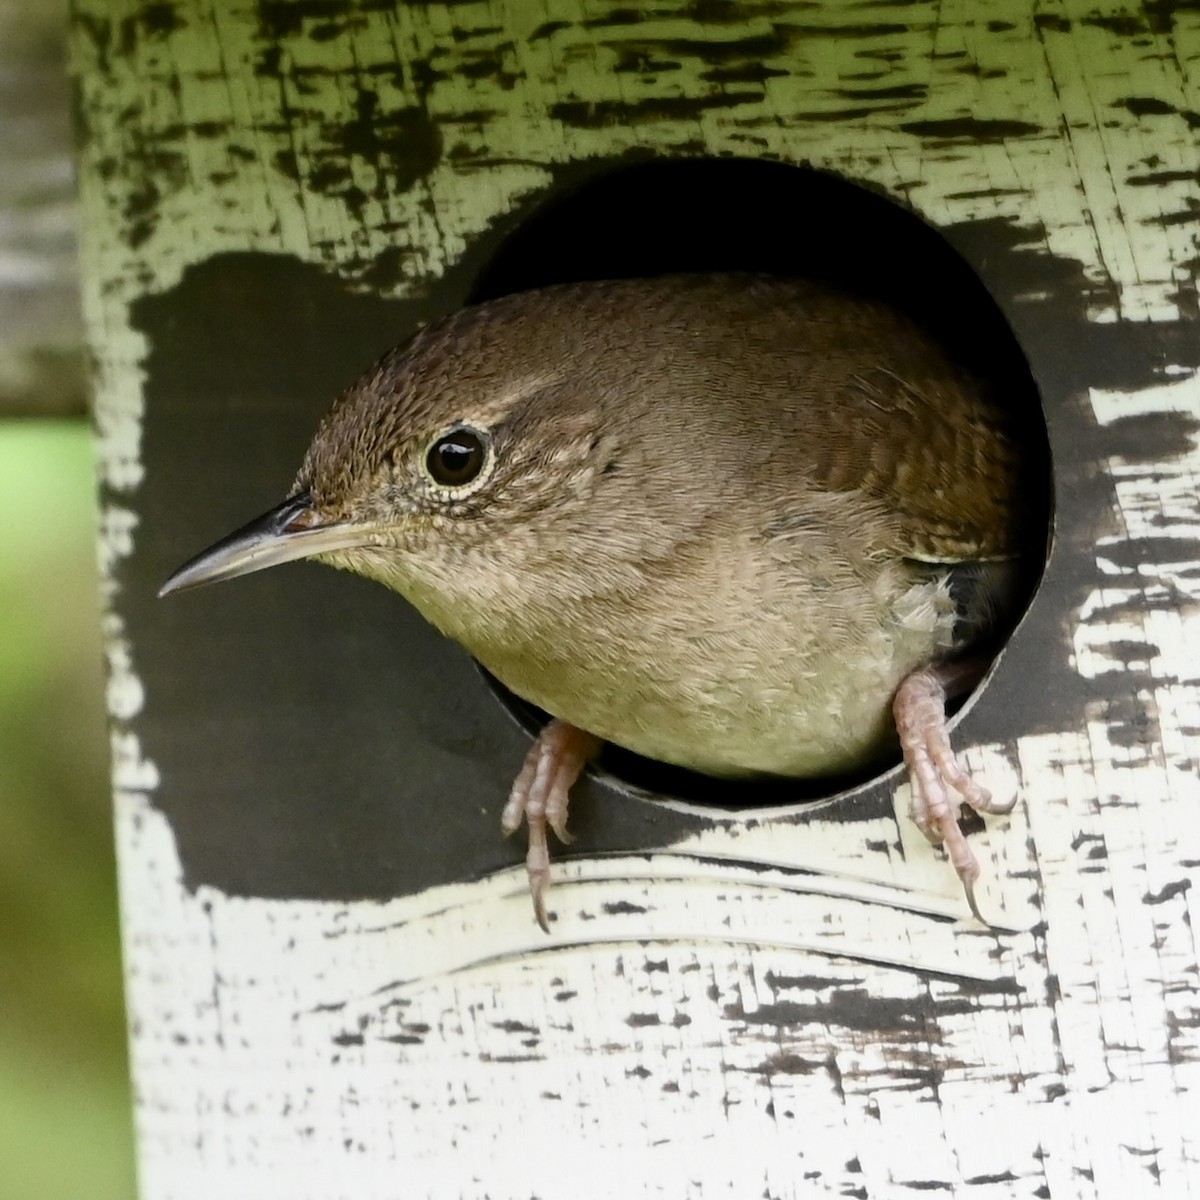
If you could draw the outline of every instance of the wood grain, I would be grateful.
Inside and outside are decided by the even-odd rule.
[[[73,51],[84,121],[85,300],[100,434],[116,794],[144,1196],[152,1200],[214,1197],[889,1196],[925,1188],[978,1197],[1200,1195],[1200,1150],[1190,1099],[1200,1086],[1200,999],[1192,873],[1200,860],[1197,625],[1200,468],[1196,267],[1199,12],[1187,4],[859,3],[517,3],[136,5],[77,0]],[[1044,584],[1009,660],[1042,663],[1043,676],[998,675],[981,700],[1014,735],[977,739],[965,757],[999,789],[1020,789],[1017,813],[976,836],[991,932],[966,923],[950,872],[903,820],[907,786],[887,783],[889,810],[855,821],[843,803],[716,816],[668,846],[573,859],[560,868],[554,937],[538,935],[515,868],[384,901],[261,898],[186,881],[148,736],[163,737],[138,659],[151,624],[126,567],[157,525],[140,504],[145,473],[173,467],[141,456],[149,345],[132,313],[139,301],[171,292],[193,265],[245,250],[294,256],[365,292],[415,302],[499,240],[513,213],[569,166],[645,156],[740,155],[811,164],[880,189],[942,228],[996,293],[1024,341],[1046,403],[1058,487],[1054,547]],[[176,699],[169,723],[221,787],[220,740]]]
[[[76,235],[77,219],[65,49],[66,7],[40,0],[35,4],[4,0],[0,4],[0,208],[0,416],[82,416],[86,408],[82,326],[79,310]]]

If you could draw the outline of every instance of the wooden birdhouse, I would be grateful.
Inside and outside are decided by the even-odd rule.
[[[935,1188],[963,1197],[1183,1195],[1200,1187],[1194,1096],[1200,1089],[1200,995],[1191,876],[1199,859],[1200,417],[1197,264],[1200,11],[1185,5],[983,3],[591,3],[121,3],[75,0],[73,48],[80,120],[86,313],[94,362],[117,827],[143,1199],[888,1195]],[[987,926],[971,919],[953,872],[907,821],[908,785],[899,769],[836,787],[708,785],[617,756],[604,760],[573,798],[574,844],[557,855],[548,936],[532,920],[519,844],[500,839],[498,817],[536,720],[385,588],[303,563],[166,603],[155,592],[181,559],[285,496],[320,414],[379,353],[465,303],[549,282],[718,268],[829,276],[905,304],[976,366],[1004,378],[1046,455],[1048,560],[1021,624],[953,731],[966,764],[1018,807],[971,829]]]

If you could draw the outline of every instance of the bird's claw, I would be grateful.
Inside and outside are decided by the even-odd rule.
[[[998,802],[961,767],[950,745],[945,712],[946,688],[936,666],[909,674],[896,692],[893,710],[911,786],[910,818],[932,845],[942,844],[962,884],[970,910],[977,920],[987,925],[975,900],[974,887],[980,873],[979,864],[959,824],[961,802],[978,813],[1005,814],[1014,808],[1017,796]],[[959,794],[959,802],[951,798],[951,790]]]
[[[528,828],[527,872],[536,920],[543,931],[549,933],[549,923],[544,897],[550,881],[550,860],[547,830],[552,830],[560,842],[570,843],[572,838],[567,829],[568,802],[570,789],[588,761],[597,753],[601,744],[599,739],[562,721],[553,720],[543,730],[531,748],[513,785],[501,817],[501,828],[505,835],[512,835],[524,820]]]

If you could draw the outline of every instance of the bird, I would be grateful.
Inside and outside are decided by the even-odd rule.
[[[1016,606],[1028,545],[1029,465],[1005,398],[893,304],[822,281],[737,271],[551,284],[469,306],[419,329],[346,388],[320,423],[286,500],[181,566],[162,587],[160,596],[306,557],[389,586],[512,692],[549,715],[514,780],[500,823],[505,834],[528,827],[526,866],[536,922],[549,932],[550,832],[566,844],[570,789],[607,742],[653,760],[721,779],[833,777],[903,757],[911,784],[910,817],[933,845],[942,844],[976,918],[979,865],[959,824],[961,808],[1003,815],[1017,799],[997,800],[962,767],[950,744],[946,704],[977,685]]]

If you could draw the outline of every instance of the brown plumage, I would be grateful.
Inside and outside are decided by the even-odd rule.
[[[545,827],[564,831],[567,788],[601,738],[662,761],[721,776],[832,774],[869,762],[896,742],[893,708],[914,780],[918,824],[948,848],[968,887],[977,870],[957,826],[946,783],[983,811],[998,808],[956,770],[940,716],[944,680],[963,687],[963,670],[945,666],[1003,616],[1024,529],[1022,459],[1002,406],[911,323],[890,308],[813,283],[746,275],[712,275],[564,285],[493,301],[438,322],[389,354],[339,399],[318,430],[287,505],[179,573],[168,586],[186,586],[306,554],[378,579],[396,589],[517,693],[558,718],[532,751],[505,818],[507,828],[528,817],[538,920],[548,869]]]

